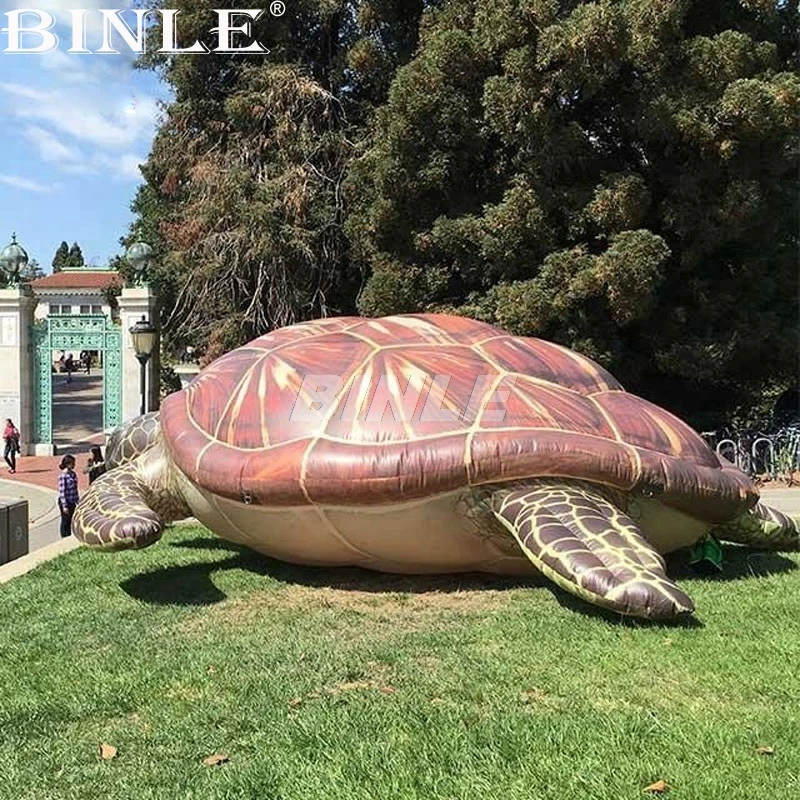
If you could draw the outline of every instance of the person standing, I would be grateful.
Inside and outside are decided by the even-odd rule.
[[[62,538],[70,537],[71,533],[71,525],[74,512],[79,500],[78,479],[74,470],[75,464],[75,458],[71,455],[66,455],[61,459],[60,466],[58,500],[61,517],[60,533]]]
[[[20,450],[20,435],[18,430],[11,419],[7,417],[3,435],[4,443],[4,457],[7,464],[9,472],[13,475],[16,471],[16,455]]]
[[[67,378],[66,383],[71,383],[72,377],[72,373],[74,369],[74,361],[71,353],[67,355],[64,365],[67,373]]]
[[[89,475],[89,482],[90,486],[97,478],[106,473],[107,469],[100,446],[94,444],[90,451],[91,454],[83,473]]]

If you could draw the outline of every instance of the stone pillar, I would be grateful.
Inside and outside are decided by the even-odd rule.
[[[31,330],[37,301],[27,284],[0,289],[0,424],[5,425],[5,418],[11,418],[20,430],[22,453],[33,455],[34,421],[33,374],[34,370]]]
[[[141,399],[140,388],[140,364],[136,357],[129,330],[135,323],[144,317],[157,326],[159,321],[157,299],[151,288],[145,287],[124,287],[118,301],[122,333],[122,418],[124,423],[139,415]],[[147,411],[158,410],[160,389],[160,369],[159,342],[157,341],[153,354],[147,364],[146,377]]]

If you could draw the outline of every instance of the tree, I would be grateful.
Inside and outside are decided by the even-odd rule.
[[[132,206],[137,218],[124,245],[140,237],[154,246],[156,257],[151,277],[161,292],[166,337],[175,344],[209,345],[211,355],[235,346],[268,329],[308,318],[352,311],[362,276],[351,265],[343,229],[345,210],[342,186],[348,165],[364,135],[371,110],[384,100],[397,65],[408,60],[415,49],[422,0],[375,0],[365,3],[306,0],[292,4],[291,13],[277,18],[267,14],[253,26],[256,38],[270,49],[270,54],[164,58],[152,52],[143,58],[141,66],[158,70],[173,90],[175,99],[166,109],[143,174],[146,179]],[[180,34],[189,44],[199,37],[216,46],[208,32],[215,24],[214,8],[236,8],[233,0],[175,0],[164,5],[180,11]]]
[[[29,260],[24,272],[24,279],[27,281],[32,281],[44,276],[45,274],[39,262],[34,258]]]
[[[515,333],[554,339],[598,359],[631,387],[704,425],[718,422],[719,412],[753,404],[768,385],[793,380],[797,363],[797,113],[800,83],[796,70],[797,16],[790,4],[761,0],[712,0],[531,3],[491,0],[453,0],[425,14],[416,58],[397,72],[386,104],[378,111],[371,143],[350,170],[347,186],[349,257],[372,274],[358,302],[364,314],[446,310],[495,322]]]
[[[80,247],[77,242],[74,242],[69,251],[65,264],[66,267],[75,268],[79,268],[85,266],[84,258]]]
[[[66,241],[62,241],[55,254],[51,265],[54,273],[61,271],[67,264],[69,253],[69,247]]]

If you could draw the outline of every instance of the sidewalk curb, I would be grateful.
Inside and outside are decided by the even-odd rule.
[[[52,506],[38,517],[29,520],[30,528],[39,527],[49,523],[58,518],[59,514],[58,506],[57,502],[58,492],[35,484],[19,480],[12,481],[5,479],[0,479],[0,486],[15,487],[20,495],[29,490],[34,490],[49,496],[52,501]]]
[[[0,585],[27,573],[41,565],[81,546],[78,540],[70,536],[12,561],[0,567]]]

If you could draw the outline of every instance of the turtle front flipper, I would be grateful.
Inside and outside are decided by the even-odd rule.
[[[165,524],[147,503],[148,487],[138,476],[138,466],[132,462],[109,471],[93,483],[88,492],[81,498],[72,521],[72,534],[81,541],[92,548],[107,550],[144,548],[159,541]]]
[[[642,535],[633,520],[607,499],[600,490],[590,484],[543,481],[523,488],[497,490],[492,497],[492,508],[496,517],[514,536],[525,554],[537,569],[563,589],[591,603],[622,614],[640,617],[667,619],[693,613],[693,601],[666,577],[664,561]]]
[[[752,509],[739,517],[712,530],[712,534],[722,540],[746,545],[753,548],[760,548],[772,550],[793,551],[800,550],[800,524],[789,516],[759,501]]]

